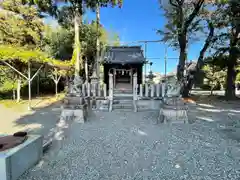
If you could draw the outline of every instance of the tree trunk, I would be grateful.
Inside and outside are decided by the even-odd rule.
[[[85,60],[85,70],[86,82],[89,82],[89,75],[88,70],[88,66],[87,57]]]
[[[226,84],[225,93],[225,97],[230,100],[230,99],[234,99],[236,97],[235,94],[235,81],[236,77],[235,68],[234,62],[230,62],[233,61],[237,61],[232,58],[231,53],[229,56],[229,60],[228,60],[229,62],[227,66],[227,71]],[[231,61],[230,59],[231,57]]]
[[[55,83],[55,94],[57,98],[58,95],[58,81],[54,81]]]
[[[96,63],[95,61],[96,66],[95,69],[97,73],[98,78],[99,76],[99,65],[100,49],[100,38],[99,40],[100,36],[100,32],[99,30],[100,22],[100,7],[98,3],[97,2],[96,11],[96,18],[97,32],[96,47],[96,51],[97,49],[96,54]]]
[[[211,97],[213,95],[213,91],[214,87],[211,87],[210,94]]]
[[[177,78],[179,82],[183,82],[182,98],[183,97],[188,97],[189,91],[188,86],[187,88],[187,83],[183,81],[184,79],[184,70],[186,58],[186,44],[187,46],[186,34],[181,34],[178,39],[179,41],[180,46],[180,50],[179,61],[177,69]]]
[[[40,81],[40,77],[38,73],[37,78],[37,95],[38,97],[40,93],[40,89],[39,85]]]
[[[21,79],[18,79],[17,82],[17,102],[20,102],[21,96]]]
[[[75,71],[75,76],[78,76],[80,72],[81,66],[80,68],[81,54],[81,50],[80,37],[80,33],[79,26],[83,25],[82,24],[82,9],[78,10],[80,9],[76,8],[75,11],[74,23],[75,37],[75,48],[76,54]],[[80,8],[82,8],[81,6]]]
[[[179,39],[180,49],[179,61],[177,69],[177,77],[178,81],[182,81],[184,77],[184,70],[186,58],[186,44],[187,46],[186,34],[181,34],[178,39]]]
[[[13,100],[15,100],[16,99],[15,90],[16,89],[11,90],[13,91]]]
[[[188,75],[193,75],[193,78],[189,78],[191,79],[187,82],[187,84],[184,88],[182,96],[184,97],[188,97],[191,89],[192,89],[192,87],[196,81],[198,75],[204,64],[203,60],[206,52],[210,45],[214,42],[213,38],[214,34],[214,27],[212,23],[213,22],[208,22],[209,33],[204,45],[200,52],[197,62],[196,68],[194,74],[190,74]]]
[[[236,98],[235,87],[236,74],[235,67],[237,63],[238,55],[237,57],[238,52],[237,41],[238,35],[234,34],[232,37],[230,44],[229,57],[228,56],[227,69],[226,86],[225,93],[225,97],[230,100]]]

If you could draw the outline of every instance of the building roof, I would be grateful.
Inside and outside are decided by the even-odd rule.
[[[145,61],[145,60],[141,46],[108,46],[106,49],[106,50],[103,57],[104,63],[122,64],[133,63],[144,63]]]

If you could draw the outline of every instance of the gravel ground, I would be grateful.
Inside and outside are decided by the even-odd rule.
[[[239,163],[240,157],[240,147],[238,141],[228,138],[221,129],[221,122],[210,122],[197,120],[194,124],[155,124],[155,120],[157,116],[157,112],[140,112],[136,113],[130,112],[95,112],[90,121],[84,124],[70,123],[68,128],[65,127],[63,140],[57,141],[49,152],[45,154],[43,160],[36,166],[24,174],[19,180],[81,180],[100,179],[105,180],[109,179],[113,180],[124,179],[152,179],[167,180],[172,179],[181,180],[183,179],[190,180],[207,179],[205,180],[240,179],[240,167]]]
[[[0,134],[12,134],[18,131],[27,131],[28,133],[39,134],[44,136],[44,141],[48,141],[51,131],[53,131],[57,123],[58,123],[61,112],[60,104],[55,104],[42,108],[40,108],[32,112],[17,112],[12,109],[4,107],[3,105],[0,105]]]

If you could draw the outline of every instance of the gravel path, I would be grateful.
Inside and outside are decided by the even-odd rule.
[[[136,113],[128,112],[95,112],[90,121],[84,124],[71,123],[65,131],[65,136],[64,140],[60,141],[59,146],[55,146],[47,153],[39,164],[24,174],[19,180],[84,180],[97,179],[107,180],[134,179],[138,180],[142,179],[175,180],[198,180],[203,179],[210,180],[235,179],[240,179],[240,147],[238,142],[227,137],[224,131],[221,130],[221,122],[210,122],[197,120],[194,124],[160,124],[156,125],[155,120],[157,116],[157,112],[140,112]]]

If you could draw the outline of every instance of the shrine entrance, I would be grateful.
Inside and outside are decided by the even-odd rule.
[[[132,90],[133,88],[133,76],[136,72],[137,76],[137,83],[140,84],[142,83],[142,68],[145,61],[141,48],[142,47],[136,46],[122,46],[120,47],[108,47],[105,53],[104,62],[103,60],[104,78],[104,84],[105,82],[108,88],[109,86],[109,74],[113,74],[113,88],[117,90],[117,89],[122,90]]]
[[[129,67],[128,69],[126,66],[120,69],[118,68],[111,68],[108,72],[113,74],[113,87],[116,89],[128,90],[132,90],[133,86],[133,74],[136,73],[136,69]]]

